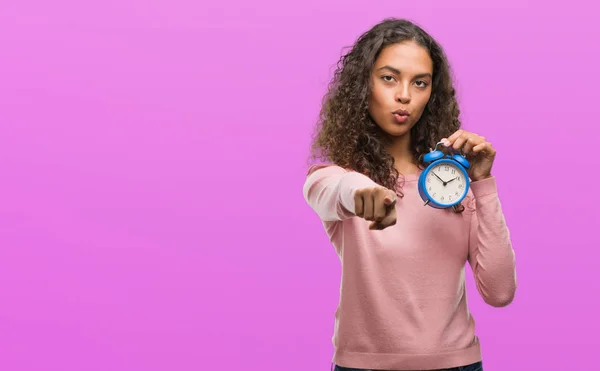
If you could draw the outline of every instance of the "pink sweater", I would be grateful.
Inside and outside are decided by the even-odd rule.
[[[463,202],[466,210],[459,215],[451,210],[440,210],[425,206],[418,194],[417,184],[418,174],[405,176],[401,184],[404,195],[396,204],[397,224],[382,230],[368,230],[369,222],[354,215],[354,192],[361,188],[377,186],[369,177],[334,165],[315,165],[310,168],[303,189],[306,201],[322,220],[325,230],[341,261],[342,271],[339,302],[335,315],[333,362],[341,366],[368,369],[391,370],[423,370],[447,368],[473,363],[481,360],[480,344],[475,332],[474,320],[468,309],[465,287],[465,264],[469,263],[474,274],[477,289],[486,303],[496,307],[506,306],[512,301],[516,288],[515,257],[498,196],[495,178],[472,182],[468,195]]]

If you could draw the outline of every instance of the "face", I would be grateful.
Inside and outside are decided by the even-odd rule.
[[[431,95],[431,91],[433,68],[433,63],[426,49],[411,41],[390,45],[383,49],[375,63],[371,75],[372,90],[369,99],[369,114],[382,130],[393,137],[398,137],[407,134],[420,118]]]

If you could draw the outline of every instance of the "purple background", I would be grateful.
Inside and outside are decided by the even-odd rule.
[[[486,370],[599,370],[598,233],[598,106],[600,22],[595,2],[501,1],[331,1],[327,2],[136,0],[82,1],[4,0],[0,8],[0,367],[1,371],[72,370],[329,370],[333,316],[338,297],[340,266],[317,218],[301,197],[309,142],[323,92],[343,47],[385,16],[405,17],[419,22],[445,46],[456,74],[464,127],[488,137],[499,151],[495,172],[517,255],[519,288],[513,305],[499,310],[486,306],[474,290],[471,272],[467,270],[470,303],[482,342]]]

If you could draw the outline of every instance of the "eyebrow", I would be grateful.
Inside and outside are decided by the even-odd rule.
[[[377,71],[383,70],[385,69],[390,71],[400,76],[401,72],[399,69],[386,65],[387,66],[380,67]],[[423,73],[416,75],[415,78],[420,78],[427,77],[431,78],[433,76],[429,73]]]

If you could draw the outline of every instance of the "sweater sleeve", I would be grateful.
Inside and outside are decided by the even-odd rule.
[[[475,210],[472,215],[470,223],[469,252],[469,263],[473,271],[475,281],[478,291],[486,303],[495,307],[502,307],[511,303],[515,295],[517,283],[516,274],[515,255],[510,238],[510,234],[506,224],[498,196],[496,179],[492,177],[484,180],[472,182],[471,187],[474,197],[473,206]]]
[[[340,221],[354,216],[355,205],[354,200],[355,191],[359,189],[379,186],[368,177],[360,173],[346,170],[336,165],[313,165],[309,170],[303,188],[304,199],[323,221]]]

